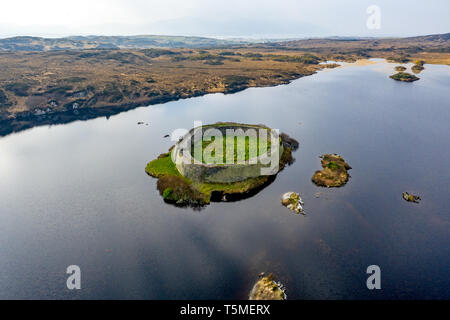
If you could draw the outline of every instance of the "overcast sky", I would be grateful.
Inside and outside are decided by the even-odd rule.
[[[214,36],[249,37],[282,37],[341,36],[400,36],[419,35],[450,32],[450,0],[433,0],[423,1],[401,0],[306,0],[221,0],[65,0],[0,0],[0,37],[21,35],[44,36],[51,37],[73,35],[121,35],[154,34]],[[369,16],[366,11],[370,5],[377,5],[381,11],[381,29],[368,29],[366,23]]]

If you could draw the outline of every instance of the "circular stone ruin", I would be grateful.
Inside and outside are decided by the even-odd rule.
[[[146,169],[147,174],[158,179],[157,188],[165,202],[181,206],[202,206],[208,204],[212,201],[234,201],[244,199],[252,196],[274,181],[276,174],[294,161],[292,154],[298,147],[298,142],[283,133],[278,136],[278,132],[263,125],[253,125],[233,123],[217,123],[192,129],[177,142],[170,150],[147,164]],[[222,154],[220,148],[216,154],[216,145],[222,145]],[[206,160],[201,155],[214,155]],[[233,151],[226,147],[233,144]],[[258,143],[265,137],[266,143]],[[258,146],[255,150],[255,143],[251,144],[251,138]],[[229,132],[233,132],[231,141]],[[235,152],[243,148],[244,152]],[[246,139],[239,138],[242,134]],[[218,135],[222,140],[217,140]]]
[[[220,123],[192,129],[176,144],[172,152],[172,158],[178,171],[185,177],[194,181],[208,183],[230,183],[242,181],[261,176],[263,171],[266,170],[266,175],[272,175],[278,173],[279,169],[278,163],[271,171],[270,165],[274,159],[280,159],[284,151],[283,143],[277,132],[263,125],[253,125],[230,123]],[[238,161],[234,152],[230,164],[225,157],[218,162],[208,161],[213,159],[199,159],[192,153],[196,151],[192,146],[206,135],[215,137],[220,134],[225,139],[230,136],[229,132],[233,132],[236,137],[246,139],[257,139],[255,143],[259,142],[264,135],[268,147],[264,150],[254,150],[253,155],[248,154],[242,161]],[[272,151],[278,153],[277,157],[273,157]],[[223,147],[223,153],[226,157],[226,147]],[[272,145],[272,141],[276,141],[277,145]],[[254,136],[248,135],[253,132]],[[232,141],[234,147],[235,140]],[[201,149],[203,154],[204,148]]]

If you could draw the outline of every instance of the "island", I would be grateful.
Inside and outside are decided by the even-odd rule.
[[[324,170],[316,171],[311,180],[318,186],[331,188],[332,187],[340,187],[344,185],[348,182],[349,178],[348,170],[352,169],[348,163],[339,155],[335,154],[326,154],[321,156],[322,160],[321,163]]]
[[[406,67],[402,66],[396,66],[395,69],[396,71],[401,72],[405,71],[406,69]]]
[[[302,214],[305,215],[305,213],[303,207],[304,203],[303,200],[298,193],[294,192],[287,192],[281,196],[281,201],[282,205],[286,207],[290,210],[298,214]]]
[[[286,295],[283,287],[280,283],[275,281],[275,277],[272,273],[265,277],[264,274],[261,274],[260,278],[255,284],[251,291],[249,296],[249,300],[286,300],[287,296]]]
[[[414,195],[407,192],[403,192],[402,194],[402,198],[406,201],[408,202],[419,203],[421,199],[420,196]]]
[[[414,66],[412,66],[411,70],[416,74],[417,74],[424,70],[425,69],[424,67],[425,61],[421,60],[419,60],[415,62]]]
[[[418,80],[421,79],[411,74],[404,72],[399,72],[396,74],[389,77],[397,81],[408,82],[413,82]]]
[[[286,134],[280,134],[264,125],[254,125],[225,122],[208,125],[192,129],[171,148],[168,153],[162,154],[146,166],[146,173],[151,176],[157,178],[157,188],[165,202],[179,206],[203,206],[208,204],[212,201],[233,201],[247,198],[255,194],[274,181],[277,174],[294,161],[292,154],[298,147],[298,142]],[[230,136],[230,132],[236,133],[236,136]]]

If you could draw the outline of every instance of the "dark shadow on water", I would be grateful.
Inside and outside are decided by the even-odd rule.
[[[224,193],[217,191],[212,191],[210,200],[212,204],[214,201],[215,203],[222,202],[236,202],[245,200],[250,198],[256,195],[264,189],[275,181],[276,175],[270,176],[268,180],[263,184],[247,192],[241,193],[232,194],[228,194],[224,195]],[[182,209],[190,209],[194,211],[200,211],[205,210],[208,204],[204,205],[188,204],[179,204],[168,201],[164,199],[164,202],[169,205]]]
[[[277,175],[274,175],[269,177],[267,181],[263,184],[247,192],[241,193],[231,194],[227,194],[225,200],[223,192],[213,191],[211,195],[211,202],[236,202],[250,198],[254,196],[260,192],[275,181]]]

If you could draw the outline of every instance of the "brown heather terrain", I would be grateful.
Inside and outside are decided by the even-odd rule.
[[[450,33],[433,35],[404,38],[354,39],[349,40],[339,39],[317,39],[289,41],[281,43],[266,44],[260,45],[256,44],[252,47],[270,47],[274,48],[281,46],[286,50],[300,50],[304,52],[312,52],[323,55],[329,60],[345,60],[349,61],[363,57],[368,58],[384,58],[392,61],[401,62],[406,62],[418,60],[424,60],[430,64],[443,64],[450,65]]]
[[[147,49],[145,50],[101,50],[0,53],[0,134],[5,134],[41,124],[62,123],[77,119],[87,119],[99,116],[108,116],[141,105],[147,105],[218,92],[231,93],[250,87],[275,85],[285,83],[302,76],[311,74],[327,66],[294,62],[275,61],[271,58],[261,58],[248,54],[249,50],[233,50],[233,56],[223,55],[224,50]]]
[[[0,136],[38,125],[61,123],[112,115],[139,106],[159,103],[216,92],[231,93],[250,87],[269,86],[287,83],[292,80],[337,65],[322,65],[318,62],[329,60],[353,62],[359,59],[375,57],[401,62],[423,60],[427,63],[445,64],[450,65],[450,43],[449,34],[432,36],[401,39],[346,40],[303,40],[275,43],[236,45],[206,49],[181,49],[177,48],[163,49],[108,49],[48,51],[44,52],[6,51],[0,52]]]

